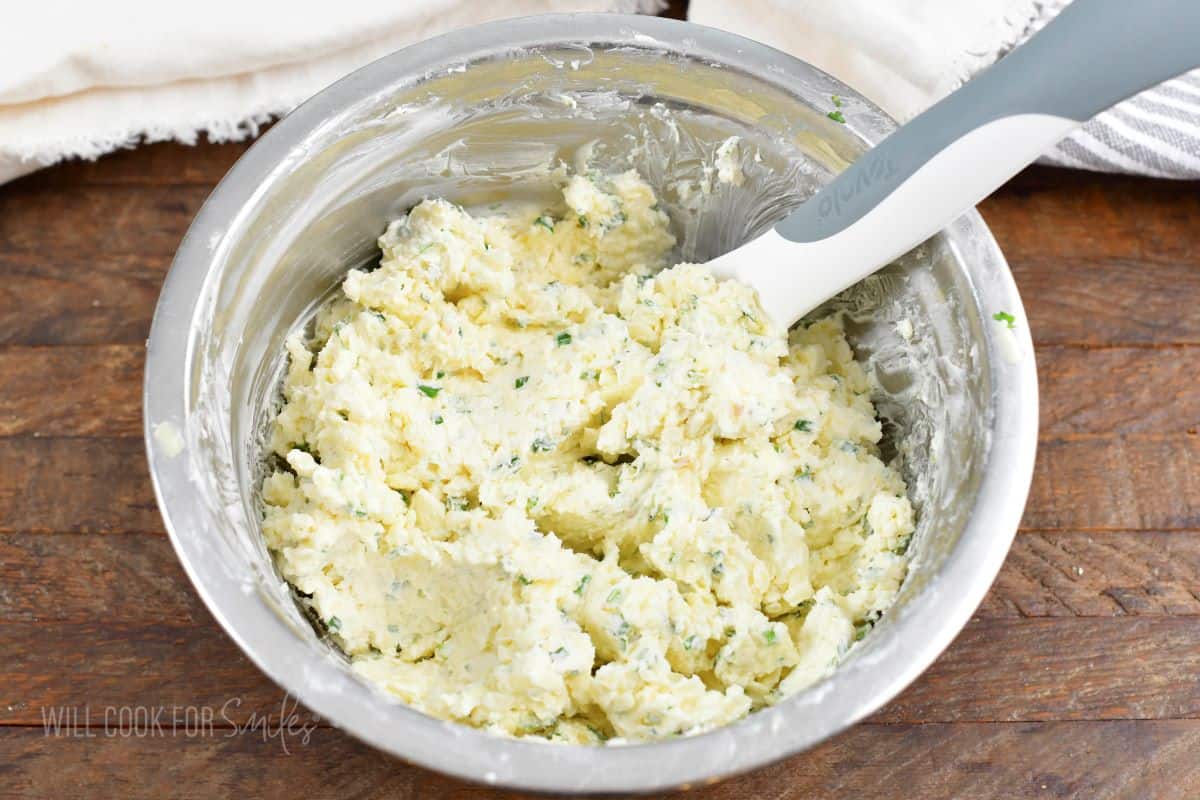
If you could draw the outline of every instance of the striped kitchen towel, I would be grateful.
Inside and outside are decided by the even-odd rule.
[[[885,4],[874,0],[748,0],[690,0],[688,19],[752,37],[802,58],[852,86],[902,122],[916,115],[1036,32],[1070,1],[1064,0],[891,0]],[[1200,73],[1199,69],[1140,94],[1097,116],[1042,157],[1044,162],[1075,168],[1183,179],[1200,179]]]
[[[1063,166],[1110,172],[1122,172],[1180,179],[1200,179],[1200,69],[1146,91],[1101,114],[1070,135],[1042,159],[1046,162]]]
[[[1200,179],[1200,70],[1196,70],[1138,95],[1101,114],[1070,135],[1042,159],[1046,163],[1105,172],[1122,172],[1178,179]],[[1021,39],[1028,38],[1068,4],[1070,0],[1047,0],[1040,9],[1036,19]]]

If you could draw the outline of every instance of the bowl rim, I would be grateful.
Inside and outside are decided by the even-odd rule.
[[[864,658],[847,660],[826,680],[742,720],[701,735],[651,743],[600,747],[510,739],[425,715],[354,679],[330,658],[318,658],[260,593],[212,563],[209,534],[212,516],[189,476],[188,457],[155,432],[164,423],[185,430],[193,390],[191,331],[217,244],[264,185],[275,179],[304,140],[357,103],[397,85],[491,53],[568,43],[610,43],[682,53],[746,71],[785,88],[790,81],[842,86],[836,79],[788,54],[734,34],[677,20],[616,14],[552,14],[491,22],[429,39],[372,62],[326,88],[274,125],[237,161],[207,199],[181,243],[161,291],[147,345],[143,393],[144,435],[154,490],[170,540],[186,573],[218,623],[260,670],[316,714],[359,739],[404,760],[466,780],[533,791],[648,792],[710,782],[773,762],[808,748],[845,729],[881,707],[924,671],[966,624],[997,574],[1017,529],[1031,482],[1037,439],[1037,378],[1028,324],[1011,273],[987,227],[975,210],[963,215],[947,230],[979,241],[992,265],[983,275],[967,270],[981,309],[1005,309],[1018,320],[1016,331],[983,325],[992,369],[991,434],[976,500],[954,551],[894,626],[899,647],[889,653],[901,666],[889,671]],[[891,124],[886,115],[847,86],[839,93],[865,108],[868,122]]]

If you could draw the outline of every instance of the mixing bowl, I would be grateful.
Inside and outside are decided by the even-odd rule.
[[[160,507],[179,558],[216,619],[260,668],[307,707],[358,738],[407,760],[468,779],[528,789],[570,791],[647,791],[703,782],[751,768],[811,746],[878,708],[918,675],[963,627],[1000,567],[1019,520],[1031,476],[1036,440],[1036,380],[1032,347],[1010,272],[981,218],[972,211],[917,250],[832,302],[847,313],[850,340],[878,383],[875,401],[885,425],[884,453],[900,463],[919,514],[911,570],[895,604],[830,677],[777,705],[708,734],[651,744],[587,747],[508,739],[423,715],[378,692],[351,673],[346,658],[311,625],[273,565],[261,537],[258,489],[264,470],[264,433],[278,398],[284,338],[330,296],[347,270],[378,258],[374,242],[389,221],[425,196],[444,196],[468,206],[552,193],[559,162],[584,161],[603,171],[636,167],[657,190],[681,241],[680,257],[701,261],[737,245],[786,213],[894,126],[881,111],[826,74],[775,50],[723,32],[651,17],[564,15],[519,19],[468,29],[416,45],[369,65],[322,92],[276,125],[241,158],[209,198],[182,243],[161,294],[148,347],[144,403],[148,456]],[[739,184],[714,177],[714,151],[734,135],[745,179]],[[1000,310],[1016,317],[1015,331],[992,318]],[[845,124],[826,116],[839,95]]]

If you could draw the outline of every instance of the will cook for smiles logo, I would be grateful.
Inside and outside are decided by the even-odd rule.
[[[277,741],[285,754],[290,754],[293,747],[305,747],[320,724],[320,718],[300,706],[290,695],[284,695],[276,713],[242,709],[243,702],[240,697],[231,698],[219,706],[141,705],[106,706],[42,706],[41,711],[44,736],[58,738],[227,738],[248,735],[261,737],[264,742]]]

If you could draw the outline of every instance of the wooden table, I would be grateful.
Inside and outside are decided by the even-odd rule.
[[[924,676],[873,718],[811,752],[694,794],[698,797],[1180,797],[1200,797],[1200,473],[1200,189],[1195,185],[1032,168],[987,201],[981,209],[1013,266],[1034,329],[1042,390],[1041,442],[1036,477],[1021,531],[997,583],[964,632]],[[290,736],[246,726],[264,715],[279,718],[282,692],[254,668],[212,620],[176,562],[153,499],[143,453],[140,402],[143,347],[159,288],[181,235],[214,184],[244,147],[156,145],[86,164],[61,165],[0,188],[0,675],[0,794],[44,797],[94,789],[102,796],[465,797],[490,793],[392,760],[301,713]],[[213,720],[188,725],[184,706],[212,710]],[[47,715],[56,710],[57,732],[46,733]]]

